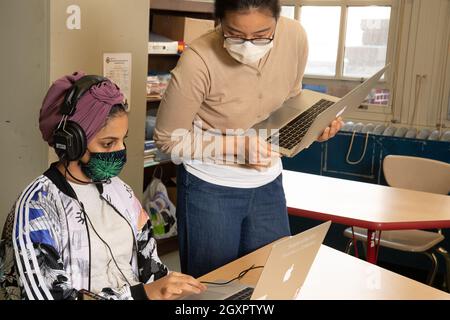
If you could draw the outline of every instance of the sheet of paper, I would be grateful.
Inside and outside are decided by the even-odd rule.
[[[121,91],[124,95],[127,103],[128,103],[128,112],[131,107],[131,97],[132,57],[131,53],[104,53],[103,58],[103,75],[111,80],[118,85]]]

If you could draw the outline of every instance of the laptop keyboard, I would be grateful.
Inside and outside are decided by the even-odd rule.
[[[313,122],[317,116],[329,107],[335,103],[326,99],[322,99],[307,110],[302,113],[283,127],[275,134],[266,139],[267,142],[278,145],[283,148],[289,150],[296,146],[302,139]]]
[[[252,294],[254,290],[254,288],[248,287],[232,295],[225,299],[226,300],[250,300]]]

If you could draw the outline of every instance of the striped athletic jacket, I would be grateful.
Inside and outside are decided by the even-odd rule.
[[[92,258],[90,254],[90,236],[83,211],[71,186],[53,163],[47,171],[32,182],[21,194],[12,209],[5,224],[0,245],[0,300],[7,299],[76,299],[80,289],[89,289]],[[109,299],[146,299],[143,284],[156,280],[166,275],[168,271],[158,257],[150,219],[140,231],[137,227],[140,215],[145,213],[130,187],[117,177],[111,179],[110,183],[98,185],[100,196],[120,215],[127,221],[135,240],[131,265],[140,284],[133,286],[125,285],[120,288],[104,288],[100,295]]]

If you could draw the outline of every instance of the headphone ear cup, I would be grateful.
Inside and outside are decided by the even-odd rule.
[[[53,139],[52,137],[53,142],[53,146],[56,153],[60,159],[67,159],[67,146],[71,144],[70,140],[72,139],[61,129],[56,129],[53,134]]]
[[[67,121],[65,125],[55,131],[53,136],[54,146],[55,151],[60,158],[69,161],[75,161],[80,159],[84,154],[87,148],[87,139],[84,130],[75,122],[71,121]]]
[[[71,121],[67,121],[65,126],[65,130],[72,136],[72,141],[71,145],[67,149],[67,160],[71,161],[75,161],[80,159],[84,154],[87,148],[87,140],[86,135],[83,129],[75,122]]]

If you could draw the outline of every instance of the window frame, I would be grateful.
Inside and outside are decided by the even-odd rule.
[[[448,57],[447,56],[446,65],[446,75],[447,75],[444,80],[444,89],[443,100],[439,119],[439,123],[442,128],[450,128],[450,58]],[[449,49],[450,47],[450,42],[448,45]]]
[[[300,21],[301,9],[302,6],[341,6],[341,14],[339,35],[338,50],[336,61],[336,65],[335,76],[304,75],[305,82],[310,81],[314,84],[331,84],[347,83],[352,87],[361,83],[364,78],[347,77],[343,76],[345,49],[346,26],[348,14],[347,6],[391,6],[391,12],[386,55],[386,62],[391,62],[391,65],[395,65],[398,61],[397,50],[397,46],[399,31],[399,0],[280,0],[282,6],[295,6],[295,14],[294,19]],[[382,89],[389,89],[390,93],[389,105],[367,104],[362,104],[360,111],[380,114],[380,119],[386,120],[386,115],[392,115],[392,106],[394,98],[394,80],[391,76],[391,70],[394,68],[390,68],[379,82],[377,88]]]

